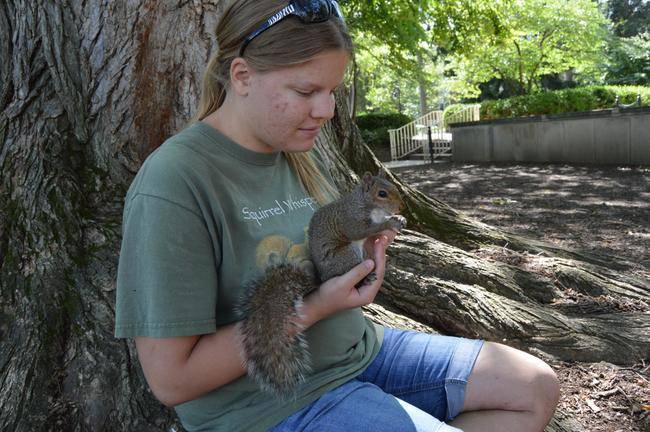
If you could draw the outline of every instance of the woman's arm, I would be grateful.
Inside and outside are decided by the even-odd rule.
[[[164,404],[171,407],[196,398],[228,383],[246,374],[240,355],[241,347],[239,343],[235,323],[219,328],[215,333],[194,336],[163,338],[136,337],[135,341],[139,359],[149,386],[156,397]],[[385,264],[385,250],[389,241],[384,235],[374,241],[374,264],[368,267],[362,263],[343,275],[331,279],[320,286],[316,291],[305,298],[299,323],[304,330],[325,317],[340,311],[368,304],[372,302],[383,280]],[[378,279],[371,284],[358,289],[354,286],[365,277],[374,268]]]
[[[236,347],[235,326],[230,325],[221,328],[215,333],[203,335],[165,338],[136,337],[135,341],[139,360],[150,388],[156,397],[164,404],[171,407],[193,399],[233,380],[245,373]]]
[[[171,407],[196,398],[228,383],[244,375],[245,371],[240,354],[241,348],[239,344],[235,324],[220,327],[215,333],[193,336],[162,338],[136,337],[135,341],[139,359],[149,386],[156,397],[165,405]],[[300,322],[302,328],[307,328],[323,318],[318,308],[316,308],[313,301],[305,301]]]

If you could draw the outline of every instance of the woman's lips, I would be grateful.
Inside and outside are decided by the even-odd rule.
[[[302,134],[307,136],[310,137],[314,137],[318,135],[320,131],[320,126],[314,126],[316,127],[299,128],[299,130]]]

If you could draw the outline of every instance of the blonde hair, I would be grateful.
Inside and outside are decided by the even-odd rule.
[[[247,47],[243,56],[251,67],[260,73],[303,63],[327,50],[343,50],[352,55],[353,49],[351,40],[344,23],[338,19],[330,19],[322,23],[305,24],[295,17],[287,17],[282,22],[272,26],[257,37]],[[216,29],[218,51],[210,60],[204,74],[198,110],[193,120],[199,121],[217,110],[225,100],[230,79],[230,64],[239,55],[239,51],[246,37],[254,31],[272,15],[288,4],[288,0],[232,0],[226,7]],[[310,152],[302,153],[285,153],[285,156],[304,188],[322,204],[330,201],[338,195],[336,189],[326,180],[315,164]]]

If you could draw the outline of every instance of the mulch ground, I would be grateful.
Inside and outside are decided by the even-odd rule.
[[[478,220],[503,229],[564,247],[620,257],[631,263],[631,272],[640,277],[650,279],[650,167],[619,167],[513,164],[463,164],[445,163],[407,168],[392,169],[402,180],[428,195],[444,202]],[[650,432],[650,366],[644,362],[631,366],[618,366],[607,363],[568,363],[550,361],[561,381],[562,393],[559,408],[581,425],[586,432]]]

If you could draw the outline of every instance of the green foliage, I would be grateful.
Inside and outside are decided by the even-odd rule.
[[[609,53],[604,80],[610,84],[641,85],[646,85],[650,84],[650,32],[646,32],[638,35],[627,38],[614,37],[610,42],[609,47]]]
[[[444,2],[433,0],[348,0],[341,3],[347,24],[356,46],[356,62],[358,66],[357,94],[360,111],[398,111],[414,116],[420,114],[418,89],[426,87],[428,99],[439,96],[435,92],[443,72],[436,69],[440,53],[462,52],[471,48],[477,40],[493,40],[504,32],[500,13],[503,4],[512,0],[451,0]]]
[[[579,72],[593,72],[593,66],[600,62],[605,41],[607,20],[599,9],[597,3],[590,0],[575,0],[571,2],[564,0],[521,0],[511,2],[503,13],[504,24],[509,31],[507,36],[498,40],[488,39],[477,41],[473,49],[455,56],[452,69],[459,79],[456,91],[463,92],[467,96],[475,96],[477,92],[476,85],[494,78],[517,81],[524,92],[529,93],[539,87],[541,76],[573,69]]]
[[[355,119],[357,126],[361,129],[375,129],[383,127],[387,127],[390,129],[398,128],[412,121],[410,117],[406,115],[398,113],[371,113],[367,114],[361,115]]]
[[[414,117],[418,114],[418,94],[417,79],[411,76],[400,73],[400,69],[392,66],[385,60],[390,57],[390,48],[385,45],[379,45],[373,46],[369,44],[367,49],[358,52],[356,58],[360,71],[357,83],[357,94],[361,112],[390,112],[395,111],[407,114]],[[367,35],[359,34],[356,39],[366,42]]]
[[[620,103],[625,104],[633,103],[637,99],[637,94],[641,94],[642,105],[650,105],[650,87],[632,86],[589,86],[577,88],[534,93],[529,95],[512,97],[507,99],[485,101],[481,103],[481,119],[485,120],[503,118],[586,111],[599,109],[614,108],[616,96],[620,96]]]
[[[349,0],[341,3],[347,24],[359,51],[364,51],[374,46],[385,45],[389,54],[384,58],[384,62],[399,70],[403,74],[416,77],[420,70],[417,60],[417,53],[427,56],[428,46],[432,43],[448,52],[462,52],[474,45],[476,39],[490,39],[496,37],[503,32],[500,13],[503,9],[502,3],[507,3],[511,0],[450,0],[443,2],[435,0]],[[361,33],[364,37],[358,38]]]
[[[410,117],[406,115],[398,113],[372,113],[358,116],[355,120],[365,143],[372,148],[376,155],[381,160],[390,160],[390,140],[388,130],[398,128],[412,121]]]
[[[614,31],[616,35],[625,38],[637,35],[646,32],[650,32],[650,3],[646,0],[609,0],[607,3],[607,10],[608,16],[614,24]]]
[[[510,83],[517,93],[539,92],[542,77],[569,72],[579,84],[602,84],[647,85],[650,72],[650,37],[642,32],[648,30],[650,3],[642,0],[611,0],[604,2],[589,0],[508,0],[488,1],[452,0],[444,2],[429,0],[348,0],[341,3],[357,49],[357,113],[397,111],[415,117],[420,114],[418,89],[425,88],[429,107],[478,96],[477,85],[491,80]],[[614,96],[607,96],[607,103],[600,103],[596,93],[578,89],[560,97],[539,93],[522,103],[504,102],[504,111],[552,113],[612,106]],[[369,141],[380,142],[380,134]]]
[[[471,105],[465,104],[453,104],[446,107],[443,112],[443,123],[446,127],[450,118],[450,117],[473,105],[472,103]]]

